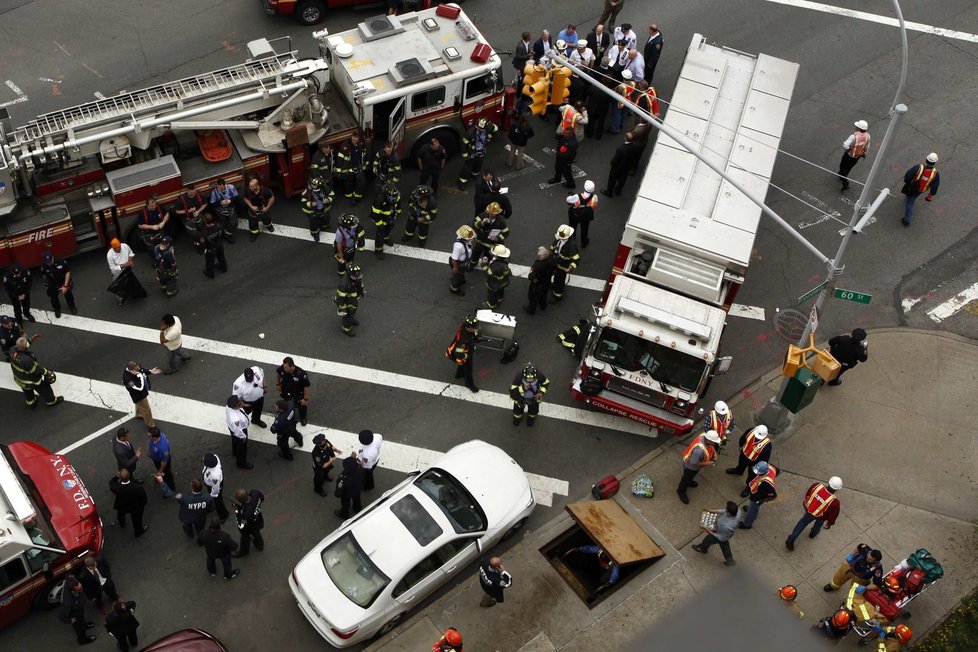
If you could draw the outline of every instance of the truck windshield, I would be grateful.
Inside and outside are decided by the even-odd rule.
[[[689,392],[696,392],[705,368],[705,362],[695,357],[621,331],[606,328],[602,332],[593,354],[596,359],[608,363],[621,370],[639,373],[646,373],[656,380]]]

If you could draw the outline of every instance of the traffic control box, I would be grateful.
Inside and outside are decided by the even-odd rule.
[[[817,392],[823,381],[817,374],[806,368],[800,368],[794,377],[790,378],[780,401],[790,412],[796,414],[810,404],[814,399]]]

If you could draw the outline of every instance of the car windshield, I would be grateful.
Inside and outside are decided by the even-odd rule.
[[[484,511],[468,491],[456,479],[446,472],[437,468],[431,468],[423,473],[415,480],[414,484],[434,501],[444,513],[457,533],[467,533],[483,531],[489,527]]]
[[[706,366],[704,361],[695,357],[618,330],[608,328],[603,330],[594,350],[593,356],[601,361],[609,363],[618,369],[630,372],[644,372],[656,380],[689,392],[696,392]]]
[[[375,566],[350,533],[348,532],[323,550],[321,556],[326,572],[339,590],[354,603],[363,608],[370,606],[383,589],[390,583],[390,579]]]

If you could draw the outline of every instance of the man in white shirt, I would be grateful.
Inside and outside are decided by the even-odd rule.
[[[120,242],[117,238],[113,238],[110,243],[110,248],[106,255],[107,263],[113,278],[117,279],[122,272],[127,269],[132,269],[134,254],[131,248],[126,244]],[[130,293],[130,289],[128,284],[112,291],[117,295],[117,305],[122,306],[124,301]],[[141,291],[143,289],[133,275],[132,280]],[[133,295],[139,294],[133,286]],[[145,296],[145,291],[143,290],[141,296]]]
[[[625,40],[626,48],[630,50],[636,47],[637,43],[637,38],[629,23],[625,23],[620,26],[615,28],[613,39],[616,43],[621,40]]]
[[[164,314],[162,320],[160,334],[160,343],[164,345],[168,352],[167,365],[163,372],[166,376],[178,372],[177,363],[177,359],[184,361],[188,361],[193,358],[183,350],[182,343],[182,324],[179,318],[170,314]]]
[[[364,470],[363,490],[371,490],[375,486],[374,482],[373,471],[379,462],[380,449],[384,438],[378,433],[374,433],[369,430],[364,430],[359,433],[359,441],[362,446],[357,456],[357,461]]]
[[[594,52],[588,47],[588,40],[582,39],[578,41],[576,49],[570,55],[569,60],[574,63],[586,68],[592,68],[595,60]]]
[[[244,411],[250,415],[252,423],[265,429],[268,424],[261,419],[264,402],[264,396],[267,392],[268,386],[264,382],[264,372],[259,366],[247,367],[233,383],[232,393],[244,402]]]
[[[202,479],[213,500],[219,519],[223,522],[228,518],[229,512],[223,499],[223,471],[219,457],[213,453],[207,453],[203,457]]]
[[[243,401],[237,396],[232,396],[227,399],[226,406],[226,422],[231,435],[232,443],[232,455],[236,458],[237,468],[253,469],[253,464],[247,462],[248,425],[249,419],[243,408]]]

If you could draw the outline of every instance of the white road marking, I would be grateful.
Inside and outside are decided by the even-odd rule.
[[[29,98],[12,80],[8,80],[3,83],[18,96],[17,99],[11,100],[0,104],[0,108],[23,102],[27,102]]]
[[[587,176],[587,173],[577,166],[572,164],[572,178],[583,178]],[[547,189],[555,185],[544,182],[538,184],[538,188],[542,190]],[[549,147],[544,147],[543,152],[551,156],[554,154],[554,150]]]
[[[934,322],[939,323],[955,314],[967,305],[978,298],[978,282],[958,294],[949,300],[942,303],[933,309],[926,313]]]
[[[899,22],[896,18],[878,15],[820,3],[813,2],[806,0],[766,0],[769,2],[843,16],[895,27],[899,26]],[[978,35],[933,26],[915,22],[905,21],[906,29],[954,39],[978,43]]]
[[[510,172],[495,177],[501,182],[520,177],[544,168],[545,166],[521,151],[520,158],[528,164],[521,169]],[[509,152],[512,148],[512,144],[506,144],[504,149]]]
[[[855,206],[855,201],[847,197],[842,197],[841,200],[846,204],[854,208]],[[877,218],[875,214],[866,221],[865,228],[877,222]],[[849,229],[848,225],[838,231],[840,237],[844,237]],[[865,213],[868,207],[862,207],[861,214]]]
[[[762,307],[742,305],[743,304],[732,304],[728,312],[728,315],[763,321],[766,321],[765,311]]]
[[[906,312],[910,311],[914,306],[923,301],[923,297],[916,298],[907,298],[903,299],[901,303],[903,311]]]
[[[804,221],[797,223],[797,229],[802,230],[809,228],[831,219],[829,215],[824,214],[811,220]]]
[[[183,338],[184,348],[247,361],[253,361],[277,367],[285,356],[299,357],[299,365],[309,372],[454,399],[499,408],[512,410],[512,400],[508,394],[483,390],[476,395],[463,386],[377,369],[366,368],[343,363],[298,356],[293,352],[275,351],[187,335],[185,331]],[[159,330],[66,314],[56,319],[51,311],[33,309],[32,313],[39,322],[104,335],[159,344]],[[543,402],[540,408],[541,416],[650,437],[649,427],[609,414]],[[9,305],[0,304],[0,310],[11,310]]]
[[[123,385],[59,373],[55,389],[69,402],[123,413],[127,415],[59,452],[65,454],[95,439],[121,424],[134,419],[132,402]],[[155,421],[179,424],[230,437],[225,418],[224,406],[174,396],[153,391],[150,398]],[[380,463],[381,467],[400,472],[408,472],[427,465],[441,454],[437,451],[398,443],[385,438]],[[304,446],[300,449],[307,452],[312,450],[312,433],[324,432],[329,440],[346,453],[359,447],[358,434],[310,424],[304,428]],[[567,481],[534,474],[528,474],[537,504],[552,506],[553,494],[567,495],[569,488]],[[268,430],[252,425],[249,429],[249,439],[267,444],[276,445],[276,437]],[[9,366],[0,371],[0,388],[21,392],[13,379]]]

